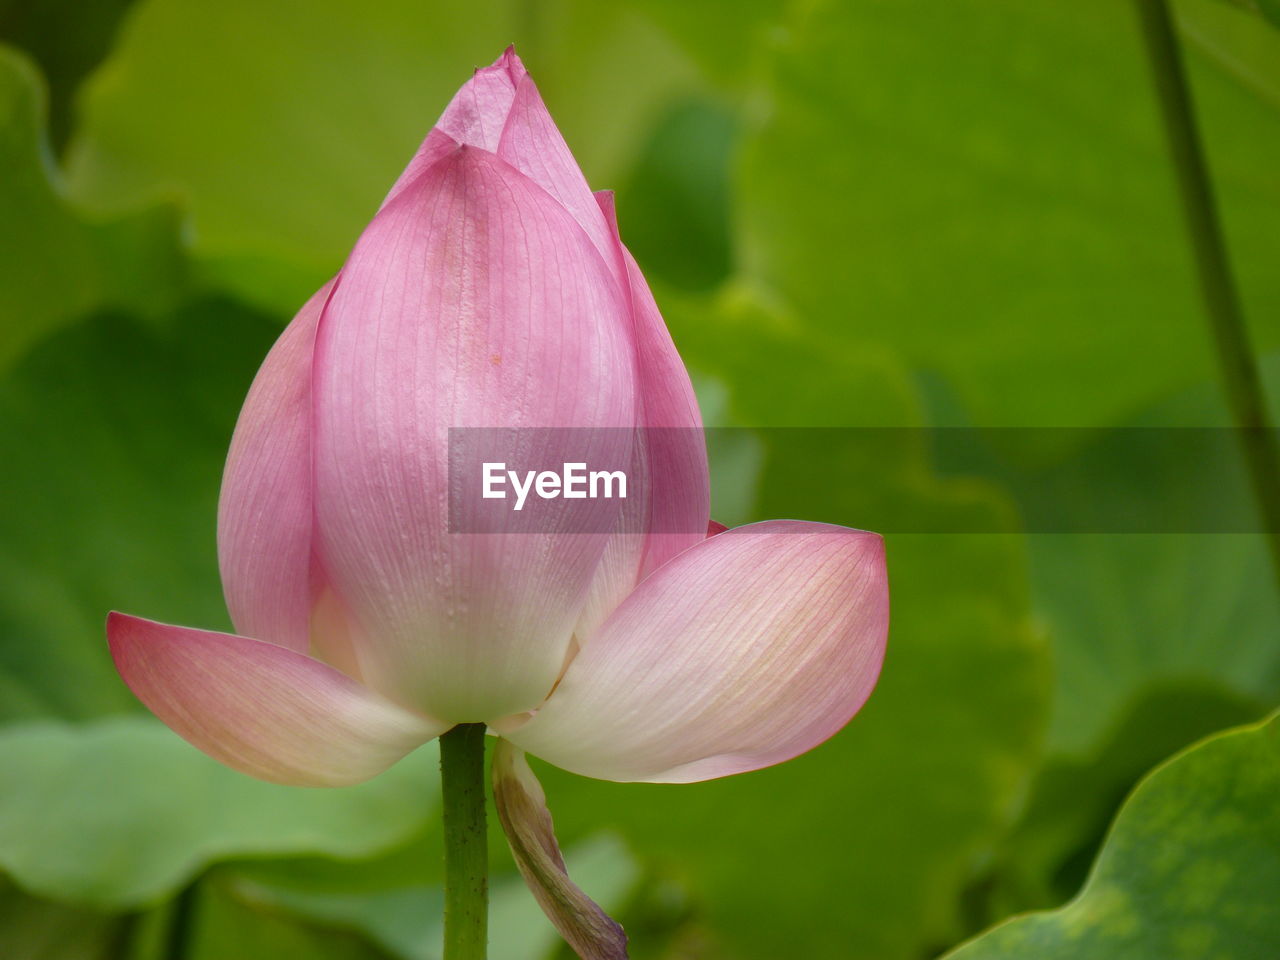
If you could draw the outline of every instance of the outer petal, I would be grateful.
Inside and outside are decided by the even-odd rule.
[[[818,524],[773,521],[739,528],[700,542],[655,572],[618,608],[569,668],[553,696],[527,724],[504,735],[520,747],[570,771],[597,778],[623,781],[686,782],[714,778],[779,763],[811,748],[836,733],[862,706],[876,682],[883,656],[888,620],[888,593],[882,540],[875,534]]]
[[[498,427],[633,428],[635,421],[633,364],[624,303],[581,227],[547,193],[491,153],[462,146],[404,188],[376,217],[352,252],[320,324],[315,369],[315,472],[319,559],[361,635],[357,652],[362,679],[394,699],[455,722],[486,720],[536,707],[556,681],[593,570],[604,547],[605,535],[449,532],[449,428]],[[587,462],[624,463],[630,440],[627,430],[588,430]],[[482,486],[477,478],[459,478],[466,503],[478,505]]]
[[[629,500],[620,533],[610,541],[577,630],[579,638],[588,638],[637,583],[668,560],[703,539],[709,523],[710,489],[706,448],[699,408],[690,378],[637,263],[618,238],[612,193],[604,190],[596,195],[613,233],[614,243],[626,266],[637,357],[637,384],[644,430],[639,434],[635,458],[630,472],[637,495]]]
[[[107,622],[108,640],[117,669],[138,698],[177,733],[220,762],[260,779],[292,785],[335,786],[362,782],[387,768],[413,749],[447,729],[447,725],[414,714],[395,706],[323,663],[274,644],[238,636],[167,625],[113,612]]]
[[[600,253],[620,286],[625,288],[627,283],[626,270],[614,232],[593,195],[583,173],[545,106],[533,81],[524,71],[512,50],[507,54],[519,67],[520,76],[515,85],[515,92],[497,153],[557,199],[574,217]]]
[[[311,572],[312,520],[311,468],[311,369],[317,322],[334,283],[330,281],[303,306],[268,354],[251,387],[240,414],[225,467],[219,504],[218,539],[220,570],[228,607],[237,631],[303,652],[309,650],[309,627],[313,595]]]
[[[710,483],[702,420],[691,381],[645,280],[630,252],[622,248],[630,280],[639,370],[638,387],[643,404],[650,491],[650,532],[640,573],[642,579],[682,551],[702,540],[710,517]]]
[[[392,201],[401,191],[429,169],[459,146],[458,142],[437,127],[432,129],[410,162],[394,184],[383,202],[383,206]]]

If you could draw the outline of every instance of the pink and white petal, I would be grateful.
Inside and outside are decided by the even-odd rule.
[[[606,551],[577,630],[579,638],[588,638],[638,582],[667,561],[704,538],[709,521],[710,485],[704,434],[696,396],[686,369],[637,263],[616,236],[617,225],[612,192],[603,190],[594,196],[613,233],[613,241],[626,266],[637,356],[637,383],[643,423],[629,476],[633,489],[617,534]]]
[[[574,647],[569,654],[576,656],[577,652],[608,618],[621,602],[636,588],[643,559],[646,536],[642,533],[628,531],[640,529],[646,507],[636,483],[644,471],[642,456],[637,455],[627,472],[634,495],[629,497],[618,522],[621,531],[610,535],[593,575],[574,630]]]
[[[792,758],[831,737],[860,709],[876,683],[884,654],[889,606],[883,542],[876,534],[813,523],[773,521],[737,528],[704,540],[657,570],[620,606],[569,667],[552,697],[525,725],[503,734],[518,746],[574,773],[616,781],[691,782],[757,769]]]
[[[445,731],[447,725],[404,710],[358,684],[330,666],[281,646],[240,636],[169,625],[112,612],[107,621],[108,640],[117,669],[134,694],[175,732],[209,755],[232,768],[261,779],[290,785],[337,786],[361,782],[383,771],[418,746]]]
[[[240,413],[225,466],[218,511],[218,549],[221,576],[228,608],[237,631],[300,651],[308,651],[312,602],[311,383],[312,357],[318,320],[335,281],[330,281],[309,299],[270,350],[252,385]]]
[[[578,612],[607,537],[603,533],[469,532],[465,520],[482,507],[480,478],[462,487],[450,516],[450,431],[454,428],[577,428],[587,463],[625,463],[636,416],[632,354],[625,305],[590,241],[560,203],[495,155],[464,145],[422,174],[381,210],[355,247],[320,324],[315,369],[315,480],[319,560],[358,629],[361,676],[371,687],[405,704],[454,722],[482,721],[531,709],[541,702],[559,675]],[[555,501],[582,511],[584,503],[616,511],[616,501]],[[532,448],[544,441],[529,433]]]

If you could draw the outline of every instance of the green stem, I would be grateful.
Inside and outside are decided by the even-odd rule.
[[[440,738],[444,831],[445,879],[444,960],[485,960],[487,943],[487,869],[488,865],[484,774],[485,724],[474,723],[457,725]]]
[[[119,917],[110,936],[104,945],[102,953],[102,960],[130,960],[134,957],[138,931],[142,918],[141,911],[132,911],[123,914]]]
[[[1231,268],[1181,54],[1167,0],[1134,0],[1142,27],[1198,273],[1203,302],[1215,345],[1224,390],[1239,436],[1269,542],[1275,574],[1280,581],[1280,446],[1271,423],[1266,399]]]
[[[165,938],[164,956],[165,960],[185,960],[190,952],[198,892],[199,876],[185,886],[179,893],[173,902]]]

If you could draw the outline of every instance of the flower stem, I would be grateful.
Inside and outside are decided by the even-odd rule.
[[[120,915],[102,951],[103,960],[131,960],[135,956],[138,933],[142,920],[142,911],[135,910]]]
[[[485,960],[487,943],[487,846],[484,763],[485,745],[485,724],[474,723],[455,726],[440,738],[444,833],[445,875],[444,960]]]
[[[1231,268],[1181,54],[1167,0],[1134,0],[1142,28],[1198,273],[1203,302],[1215,345],[1224,391],[1238,433],[1268,539],[1275,574],[1280,580],[1280,445],[1270,419],[1266,399]]]
[[[196,877],[181,890],[173,902],[165,938],[164,960],[185,960],[190,952],[200,877]]]

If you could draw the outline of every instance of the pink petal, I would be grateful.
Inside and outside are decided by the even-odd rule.
[[[628,269],[639,361],[638,389],[642,400],[651,494],[649,530],[655,531],[647,540],[641,572],[642,578],[703,538],[710,512],[710,486],[707,458],[700,413],[690,378],[641,271],[630,253],[620,244]]]
[[[714,778],[779,763],[813,747],[836,733],[860,708],[874,687],[883,658],[888,620],[888,592],[882,540],[874,534],[814,523],[772,521],[738,528],[700,542],[656,571],[624,602],[574,660],[551,698],[526,724],[505,735],[520,747],[568,770],[591,777],[622,781],[685,782]]]
[[[643,427],[629,475],[635,494],[629,499],[620,524],[622,531],[610,541],[576,632],[580,638],[589,637],[638,582],[674,556],[703,539],[709,520],[710,494],[708,466],[700,413],[691,381],[637,263],[618,238],[612,192],[603,191],[595,195],[613,233],[613,240],[627,268],[637,354],[637,375]]]
[[[240,636],[167,625],[113,612],[107,622],[108,640],[117,669],[138,698],[177,733],[218,761],[257,778],[290,785],[335,786],[357,783],[378,774],[412,750],[443,732],[448,726],[397,707],[327,665],[277,645]]]
[[[626,270],[615,235],[563,137],[545,106],[531,77],[524,73],[518,81],[497,153],[553,196],[568,210],[590,238],[620,285],[626,286]],[[507,52],[519,64],[512,51]]]
[[[421,175],[459,146],[459,142],[437,127],[432,129],[410,162],[390,190],[382,205],[384,206]]]
[[[494,749],[492,764],[494,802],[514,859],[528,887],[552,924],[578,956],[587,960],[624,960],[627,956],[627,938],[621,926],[611,918],[569,878],[556,836],[544,793],[522,752],[500,738]]]
[[[311,469],[311,363],[317,323],[334,281],[330,281],[303,306],[268,354],[251,387],[238,419],[225,467],[218,511],[218,544],[221,575],[228,608],[237,631],[303,652],[308,651],[313,591],[311,564],[312,522]]]
[[[319,559],[361,636],[357,651],[362,678],[392,699],[455,722],[483,721],[536,707],[560,673],[578,611],[606,540],[605,535],[449,532],[449,428],[524,427],[629,428],[635,425],[633,364],[625,304],[586,235],[558,202],[493,154],[465,145],[436,163],[386,205],[359,239],[320,323],[315,366],[315,485]],[[581,460],[625,464],[628,430],[592,430]],[[479,477],[461,489],[464,515],[481,511]]]
[[[706,536],[711,537],[724,532],[729,528],[727,526],[713,519],[709,521]]]

